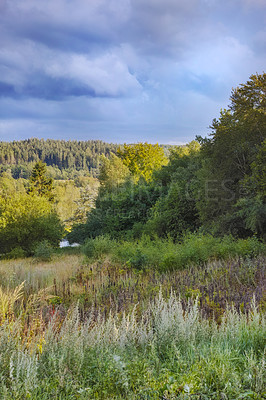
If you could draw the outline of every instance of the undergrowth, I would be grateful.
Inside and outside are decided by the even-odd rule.
[[[189,234],[183,237],[182,242],[174,243],[172,239],[155,239],[151,240],[148,236],[143,236],[139,241],[120,241],[112,239],[108,236],[100,236],[94,239],[87,239],[82,248],[83,253],[89,258],[94,260],[101,259],[108,255],[115,262],[120,262],[128,265],[134,268],[141,269],[148,267],[156,268],[161,271],[182,269],[187,267],[192,264],[199,265],[215,259],[228,259],[234,257],[253,257],[266,252],[265,245],[255,237],[244,239],[236,239],[231,236],[226,236],[222,238],[217,238],[210,235],[196,234]]]
[[[249,314],[238,313],[234,307],[226,310],[219,325],[213,320],[202,317],[197,299],[184,305],[180,299],[172,292],[168,299],[164,299],[161,293],[148,304],[141,317],[137,315],[136,307],[131,313],[122,315],[115,313],[104,318],[101,314],[96,317],[93,309],[82,319],[77,305],[70,308],[65,318],[60,313],[60,309],[55,310],[46,321],[34,306],[36,299],[31,299],[31,307],[35,309],[29,323],[26,323],[25,316],[22,312],[16,317],[10,315],[9,320],[1,320],[0,339],[1,364],[0,371],[0,397],[5,400],[30,398],[35,399],[170,399],[252,399],[261,400],[265,398],[265,320],[258,310],[253,299]]]
[[[45,399],[109,399],[208,400],[265,399],[265,311],[266,307],[265,288],[265,260],[263,245],[255,239],[233,241],[230,237],[218,240],[208,236],[192,236],[186,237],[183,243],[175,243],[169,239],[152,241],[146,237],[137,242],[116,242],[107,237],[101,237],[87,242],[83,249],[88,255],[62,253],[52,254],[51,259],[44,257],[0,261],[0,398],[4,400]],[[177,264],[166,265],[166,260],[171,257]]]

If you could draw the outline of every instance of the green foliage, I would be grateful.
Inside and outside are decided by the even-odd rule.
[[[81,200],[81,188],[77,187],[74,181],[71,180],[63,181],[58,180],[54,182],[55,208],[60,219],[62,221],[65,223],[66,228],[71,228],[71,221],[72,217],[77,213],[78,204]]]
[[[235,257],[254,257],[266,252],[265,245],[256,238],[239,239],[237,240],[230,236],[226,236],[222,238],[217,238],[210,235],[196,234],[189,234],[184,237],[180,243],[174,243],[172,239],[156,239],[152,240],[148,237],[143,235],[140,240],[134,241],[132,240],[128,241],[124,240],[120,241],[111,240],[110,237],[101,236],[94,239],[88,239],[82,249],[84,253],[90,258],[99,259],[106,255],[111,256],[112,260],[137,269],[145,269],[146,267],[155,268],[162,271],[183,269],[187,268],[193,264],[197,265],[201,265],[211,260],[220,259],[227,259]]]
[[[54,201],[54,194],[52,193],[53,189],[53,182],[52,178],[47,177],[46,170],[46,164],[41,161],[38,161],[35,165],[32,171],[29,182],[29,186],[28,193],[31,194],[35,194],[38,196],[45,197],[50,201]]]
[[[152,216],[146,227],[160,236],[166,236],[170,234],[174,238],[179,236],[186,231],[193,231],[198,228],[199,222],[198,213],[196,207],[195,188],[196,184],[195,173],[199,169],[200,165],[199,155],[200,147],[199,143],[193,141],[186,146],[178,147],[171,149],[170,153],[169,164],[163,168],[155,177],[156,181],[167,187],[163,194],[152,209]]]
[[[9,252],[5,255],[5,258],[12,259],[20,259],[25,257],[26,255],[25,251],[20,247],[16,247],[14,248]]]
[[[263,176],[264,172],[263,161],[265,157],[266,119],[265,103],[266,99],[266,73],[251,76],[249,81],[232,91],[230,109],[221,111],[219,120],[214,120],[211,128],[213,129],[212,138],[203,140],[201,155],[203,160],[201,169],[198,173],[199,185],[198,190],[200,194],[197,201],[197,206],[202,223],[207,227],[211,224],[221,225],[218,229],[222,230],[224,219],[228,219],[229,214],[233,217],[235,204],[241,199],[247,197],[255,197],[263,192]],[[246,236],[251,232],[245,231],[241,225],[238,232],[236,227],[235,234]],[[246,181],[246,190],[242,185]],[[261,170],[262,179],[258,178]]]
[[[148,262],[148,256],[142,252],[138,247],[137,249],[133,257],[132,257],[128,260],[128,264],[132,267],[136,269],[144,269]]]
[[[95,178],[83,176],[75,179],[75,181],[57,181],[55,186],[56,202],[56,209],[62,221],[64,221],[65,227],[67,231],[71,231],[73,225],[81,224],[86,222],[87,215],[93,207],[98,193],[99,181]]]
[[[21,247],[28,256],[34,251],[36,244],[46,239],[54,247],[58,246],[63,233],[63,228],[58,217],[53,208],[52,204],[44,197],[33,195],[22,194],[18,193],[11,197],[7,198],[0,198],[0,254],[8,253],[17,247]]]
[[[49,139],[47,140],[34,138],[21,141],[5,142],[0,142],[0,174],[1,172],[1,165],[4,171],[6,167],[11,168],[14,179],[23,178],[28,179],[31,173],[32,165],[40,161],[46,163],[48,167],[48,171],[51,177],[55,179],[73,179],[77,176],[89,173],[93,176],[97,176],[99,172],[100,156],[104,155],[108,157],[111,152],[115,152],[118,146],[114,144],[105,143],[99,140],[79,141],[74,140],[70,141]]]
[[[216,238],[210,235],[194,235],[190,234],[185,237],[183,242],[177,246],[173,251],[165,255],[162,261],[161,266],[162,269],[182,269],[192,264],[199,265],[207,262],[213,259],[228,259],[231,257],[252,257],[257,255],[266,251],[265,247],[257,238],[240,239],[236,240],[231,236],[226,236],[222,238]]]
[[[79,239],[84,240],[84,235],[95,237],[99,235],[107,234],[113,237],[122,237],[138,223],[144,225],[150,216],[151,207],[156,203],[161,193],[161,188],[159,185],[149,184],[140,180],[136,185],[130,181],[110,192],[104,192],[100,191],[95,203],[96,208],[90,211],[86,224],[78,226],[68,235],[68,239],[72,241]]]
[[[130,179],[130,170],[121,159],[113,154],[110,159],[102,158],[101,170],[99,179],[101,186],[95,204],[95,209],[91,209],[86,224],[78,224],[73,227],[72,231],[68,236],[68,240],[72,241],[84,242],[86,236],[95,237],[99,235],[108,234],[114,237],[120,237],[132,229],[135,224],[145,224],[149,217],[151,208],[159,198],[161,193],[161,186],[157,184],[147,183],[143,177],[146,172],[150,174],[155,166],[160,167],[156,162],[150,165],[147,160],[142,163],[147,166],[147,171],[143,174],[141,172],[136,181]],[[138,145],[126,147],[126,151],[132,151],[140,161],[141,157],[141,150],[144,154],[143,158],[153,157],[155,152],[157,155],[164,151],[157,146],[139,144]],[[122,154],[120,150],[121,158]]]
[[[100,183],[102,187],[106,190],[111,190],[115,188],[125,182],[125,180],[129,177],[130,173],[128,167],[124,164],[122,160],[114,154],[111,154],[110,158],[103,156],[101,158],[101,162],[99,178]]]
[[[102,257],[107,255],[111,253],[115,246],[115,241],[111,240],[109,236],[98,236],[97,238],[93,239],[87,239],[83,246],[82,247],[82,251],[88,258],[95,259],[101,259]]]
[[[243,198],[239,200],[236,204],[236,210],[235,215],[239,217],[243,222],[246,229],[251,231],[253,234],[257,234],[259,236],[263,236],[266,231],[266,204],[263,200],[261,196],[257,196],[255,197],[247,198]]]
[[[262,144],[259,148],[255,161],[251,164],[251,168],[252,172],[251,176],[249,180],[247,178],[246,183],[246,187],[252,189],[249,191],[255,191],[258,195],[262,196],[262,197],[265,202],[266,196],[266,139],[265,139]]]
[[[33,256],[38,260],[43,261],[51,261],[51,257],[53,252],[53,248],[47,239],[37,244],[34,250]]]
[[[13,196],[14,194],[18,192],[22,193],[26,193],[26,189],[25,188],[26,184],[26,180],[22,179],[18,179],[16,180],[12,178],[11,174],[10,174],[6,172],[1,175],[0,177],[0,196],[3,197]]]
[[[84,241],[86,235],[93,237],[107,233],[113,237],[123,237],[126,233],[127,237],[139,237],[144,233],[152,235],[166,236],[170,233],[174,237],[180,236],[186,230],[195,230],[198,226],[198,218],[194,196],[195,172],[199,167],[199,155],[200,145],[194,141],[187,146],[179,147],[171,151],[169,164],[155,173],[153,181],[147,182],[142,178],[136,183],[128,179],[128,168],[125,175],[119,173],[125,170],[118,157],[114,157],[110,160],[104,159],[102,173],[100,177],[102,186],[95,203],[95,209],[90,212],[85,226],[80,225],[74,228],[72,233],[68,237],[71,241],[80,240]],[[140,158],[142,148],[139,143],[138,147],[128,147],[127,152],[131,151]],[[164,179],[168,175],[168,182]],[[117,171],[118,175],[114,175]]]
[[[142,177],[147,181],[151,181],[153,173],[164,165],[168,163],[163,150],[158,144],[153,145],[146,142],[132,145],[128,145],[124,144],[123,148],[119,148],[117,151],[118,156],[121,158],[124,164],[135,177],[136,181]]]

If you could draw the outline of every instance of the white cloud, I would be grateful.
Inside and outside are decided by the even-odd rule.
[[[83,55],[79,55],[75,54],[71,55],[63,55],[62,57],[58,57],[52,62],[46,64],[45,71],[53,77],[63,77],[79,81],[87,85],[95,91],[96,95],[108,95],[113,96],[124,95],[141,90],[141,86],[135,77],[129,73],[127,66],[115,53],[107,53],[98,58],[90,59]]]
[[[90,56],[82,54],[59,52],[52,49],[48,49],[44,46],[36,45],[30,41],[24,40],[18,45],[13,43],[13,47],[9,46],[0,50],[0,67],[1,79],[7,83],[14,84],[18,90],[23,89],[23,86],[30,83],[34,74],[39,74],[44,73],[53,78],[63,78],[76,81],[94,91],[96,96],[124,96],[136,94],[141,90],[141,85],[133,74],[129,72],[127,63],[124,59],[132,60],[134,56],[120,48],[110,49],[110,51],[99,56]]]

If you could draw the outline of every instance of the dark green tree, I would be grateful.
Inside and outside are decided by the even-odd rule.
[[[38,161],[35,165],[32,171],[32,173],[30,177],[30,182],[29,180],[30,185],[28,190],[28,194],[34,194],[42,197],[46,197],[49,201],[54,201],[53,186],[53,179],[48,177],[46,172],[46,164],[41,161]]]
[[[196,207],[196,196],[195,189],[197,186],[196,173],[200,166],[200,146],[198,142],[193,141],[186,146],[179,146],[170,150],[169,164],[164,167],[156,174],[155,179],[159,183],[161,179],[162,187],[166,186],[165,190],[162,190],[162,195],[157,202],[152,211],[152,216],[147,225],[147,230],[155,233],[160,236],[166,236],[170,234],[175,239],[187,231],[193,231],[199,227],[199,219]]]
[[[226,110],[222,110],[219,119],[213,121],[211,137],[202,141],[202,167],[198,174],[200,195],[198,199],[197,206],[201,220],[205,227],[215,227],[218,233],[225,233],[229,232],[243,236],[251,234],[243,218],[235,214],[235,206],[242,199],[255,197],[258,189],[254,188],[255,192],[250,197],[250,191],[245,188],[244,182],[248,181],[251,176],[255,177],[256,165],[260,162],[258,156],[266,136],[266,73],[251,76],[249,80],[232,91],[230,107]],[[256,201],[253,208],[258,210],[258,201]]]

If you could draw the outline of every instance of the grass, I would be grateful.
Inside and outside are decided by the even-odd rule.
[[[173,292],[166,301],[160,293],[147,307],[140,319],[134,310],[127,315],[110,314],[106,319],[101,316],[96,317],[93,308],[89,311],[85,319],[81,318],[78,307],[72,307],[64,319],[59,312],[53,313],[45,325],[40,319],[38,330],[32,322],[21,341],[22,317],[2,324],[0,339],[1,363],[0,378],[0,394],[3,399],[90,399],[233,399],[265,399],[264,383],[265,377],[265,320],[258,311],[254,301],[248,314],[240,314],[233,308],[225,312],[219,326],[213,321],[202,317],[197,301],[190,301],[185,308],[179,298]]]
[[[265,257],[257,240],[231,242],[227,238],[218,243],[209,238],[187,238],[183,244],[175,244],[170,240],[151,243],[146,237],[137,243],[124,242],[118,243],[107,237],[90,241],[90,251],[86,257],[78,250],[60,250],[52,255],[51,262],[33,258],[0,261],[0,398],[5,400],[22,399],[149,399],[167,400],[176,399],[252,399],[261,400],[266,397],[264,384],[265,380]],[[181,250],[190,256],[182,267],[167,268],[161,265],[167,254],[179,254]],[[199,254],[205,255],[198,261],[188,263],[200,243]],[[216,255],[209,257],[211,247]]]
[[[54,284],[54,280],[62,282],[67,280],[73,276],[82,262],[82,256],[75,254],[63,254],[61,251],[61,254],[53,256],[52,261],[40,261],[33,258],[29,258],[13,260],[0,260],[0,280],[2,287],[8,287],[13,288],[25,280],[25,291],[27,292],[34,293],[40,289],[48,287]]]

